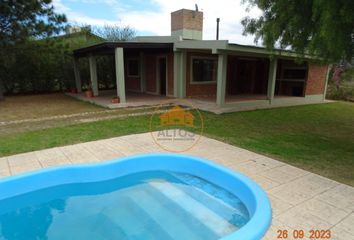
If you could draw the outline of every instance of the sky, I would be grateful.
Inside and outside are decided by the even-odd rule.
[[[70,23],[95,25],[100,26],[107,24],[116,24],[122,26],[129,26],[133,28],[137,31],[137,35],[154,35],[163,36],[170,35],[170,13],[183,8],[194,10],[197,3],[200,10],[204,13],[204,19],[203,40],[211,40],[215,39],[216,31],[216,18],[220,17],[220,40],[228,40],[233,43],[255,45],[253,36],[242,36],[243,27],[240,20],[246,16],[256,17],[261,15],[261,11],[255,7],[246,12],[247,5],[241,4],[241,0],[139,0],[53,0],[56,13],[65,13]]]

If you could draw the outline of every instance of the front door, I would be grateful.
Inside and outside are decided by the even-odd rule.
[[[159,94],[164,95],[166,95],[166,84],[167,76],[166,78],[167,71],[167,67],[166,58],[164,57],[162,57],[158,59],[158,78],[159,90]]]

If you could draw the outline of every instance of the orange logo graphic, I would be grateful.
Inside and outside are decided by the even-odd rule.
[[[194,127],[193,122],[194,118],[193,114],[184,110],[184,109],[177,105],[169,110],[169,111],[160,115],[160,124],[161,126],[182,125],[187,126]]]
[[[201,114],[197,108],[196,110],[189,101],[178,99],[162,102],[161,105],[156,108],[155,112],[151,115],[150,122],[150,130],[153,140],[158,146],[166,151],[175,152],[184,152],[189,150],[198,143],[201,138],[203,131],[203,119]]]

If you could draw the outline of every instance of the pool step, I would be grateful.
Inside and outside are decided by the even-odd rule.
[[[182,183],[175,186],[184,192],[210,209],[221,217],[238,226],[242,226],[246,224],[249,218],[247,210],[240,200],[239,201],[231,199],[228,201],[234,201],[231,203],[223,200],[213,195],[218,190],[214,189],[218,187],[210,185],[204,185],[202,190],[200,184],[194,180],[189,180],[188,178],[172,173],[171,177]],[[227,198],[229,197],[225,190],[224,196],[220,196],[223,198]],[[189,187],[193,185],[193,188]]]
[[[137,204],[129,197],[121,197],[116,201],[120,208],[114,207],[105,209],[103,213],[106,216],[113,222],[123,230],[126,236],[123,240],[156,240],[160,239],[173,240],[159,225],[156,221]],[[110,238],[113,239],[121,239],[119,238]]]
[[[177,204],[158,190],[150,186],[151,187],[144,187],[144,191],[148,194],[168,212],[171,212],[176,219],[180,219],[188,228],[197,233],[199,238],[204,240],[211,239],[218,239],[221,237],[212,230],[202,222],[201,222],[196,218],[191,213],[187,211],[181,206]]]
[[[157,190],[163,194],[167,198],[171,201],[178,205],[212,231],[218,236],[223,236],[237,230],[235,226],[198,201],[193,198],[183,191],[172,184],[168,182],[157,182],[149,182],[149,185]]]
[[[207,239],[203,234],[192,229],[189,224],[189,219],[185,218],[178,218],[178,214],[176,214],[177,209],[169,206],[168,202],[172,202],[170,200],[164,197],[164,199],[160,199],[156,198],[157,196],[147,192],[146,187],[141,191],[135,191],[129,194],[130,199],[133,201],[147,212],[151,218],[155,220],[161,227],[166,232],[176,240],[187,239],[199,240],[203,240]]]
[[[190,196],[210,209],[223,218],[227,220],[233,224],[237,226],[242,226],[246,224],[249,220],[249,216],[248,212],[246,208],[241,201],[237,198],[233,198],[230,193],[225,190],[219,189],[219,187],[210,183],[200,180],[197,178],[192,178],[188,175],[170,172],[165,172],[163,178]],[[218,196],[215,196],[216,192]]]

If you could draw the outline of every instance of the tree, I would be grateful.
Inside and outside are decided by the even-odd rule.
[[[30,0],[32,1],[24,0],[2,0],[0,3],[0,45],[1,51],[13,49],[15,52],[18,48],[18,45],[22,45],[29,39],[39,39],[48,37],[58,33],[63,30],[66,19],[65,15],[55,13],[51,0]],[[2,88],[0,87],[0,100],[3,95]],[[0,75],[0,86],[3,86],[3,80]]]
[[[292,0],[243,0],[250,7],[256,6],[264,12],[259,18],[246,17],[242,21],[244,28],[244,34],[251,34],[255,35],[255,42],[262,40],[264,45],[269,49],[273,49],[276,45],[282,49],[290,48],[301,56],[307,54],[316,55],[328,62],[336,62],[343,59],[350,60],[354,55],[354,1],[350,0],[306,0],[302,1]]]
[[[105,39],[108,41],[126,41],[130,40],[135,37],[136,33],[136,31],[130,27],[126,26],[122,27],[118,25],[107,25],[107,24],[102,27],[93,27],[92,32]]]

